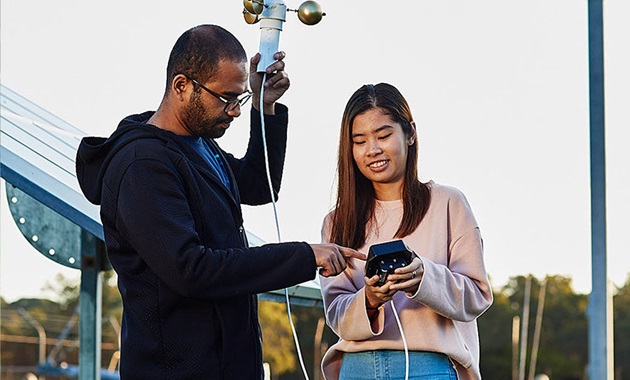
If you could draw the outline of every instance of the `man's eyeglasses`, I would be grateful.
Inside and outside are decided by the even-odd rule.
[[[247,102],[252,96],[252,92],[248,90],[244,93],[235,98],[231,99],[227,99],[224,97],[207,88],[196,80],[191,78],[189,78],[193,83],[223,102],[225,103],[224,112],[228,113],[234,110],[238,106],[244,106]]]

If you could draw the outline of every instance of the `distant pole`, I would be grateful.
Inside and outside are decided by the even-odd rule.
[[[42,325],[29,314],[24,308],[20,307],[17,312],[37,331],[39,338],[39,356],[38,363],[41,365],[45,364],[46,360],[46,343],[47,339],[45,330]]]
[[[592,258],[592,289],[589,299],[588,315],[589,319],[589,362],[588,371],[590,380],[601,380],[612,379],[613,357],[608,342],[611,341],[608,329],[612,330],[612,321],[609,317],[609,302],[607,274],[606,229],[606,182],[605,159],[605,117],[604,84],[603,5],[603,0],[588,0],[589,56],[589,87],[590,133],[591,210]]]
[[[527,348],[528,333],[529,313],[529,309],[531,294],[531,276],[528,275],[525,286],[523,313],[521,333],[520,357],[518,380],[524,380],[525,376],[525,371]]]
[[[519,351],[519,328],[520,318],[518,315],[514,315],[512,323],[512,380],[518,380],[518,373]]]
[[[320,317],[317,324],[316,331],[314,339],[314,379],[319,379],[322,377],[321,374],[320,366],[322,354],[322,346],[323,334],[325,326],[325,317]]]
[[[532,348],[529,371],[528,380],[534,380],[536,372],[536,368],[537,360],[541,331],[542,320],[545,303],[545,299],[547,282],[546,276],[541,285],[539,292],[537,311]]]
[[[63,341],[67,338],[71,330],[76,323],[79,317],[79,308],[78,305],[73,314],[58,337],[57,337],[55,346],[51,350],[48,355],[46,359],[47,362],[53,365],[57,364],[56,358],[58,354],[61,350],[63,345]]]

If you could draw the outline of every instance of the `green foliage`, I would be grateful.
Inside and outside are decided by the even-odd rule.
[[[545,373],[554,379],[586,379],[586,367],[588,363],[588,322],[587,317],[588,295],[577,294],[572,290],[570,278],[556,275],[547,277],[539,347],[537,358],[536,373]],[[484,379],[512,379],[512,363],[511,326],[513,317],[523,318],[524,300],[526,277],[517,276],[511,278],[504,287],[494,292],[495,298],[493,306],[478,319],[481,347],[481,368]],[[630,276],[623,287],[618,288],[613,300],[614,327],[615,379],[627,378],[630,374],[630,364],[627,359],[630,355],[630,344],[626,337],[630,336]],[[526,375],[529,369],[536,316],[542,281],[532,277],[528,333]]]
[[[588,358],[587,334],[588,328],[588,323],[586,315],[588,296],[580,294],[575,294],[570,285],[572,280],[559,276],[552,276],[547,278],[547,294],[545,300],[544,314],[542,324],[539,359],[537,368],[545,369],[548,374],[552,373],[556,377],[579,377],[583,375]],[[531,286],[537,290],[532,295],[532,305],[538,305],[538,287]],[[528,336],[533,337],[533,328]],[[529,317],[532,322],[535,314]]]
[[[263,302],[260,305],[260,316],[263,333],[263,351],[264,360],[270,362],[272,379],[277,380],[303,380],[304,376],[293,339],[285,303]],[[324,314],[321,306],[317,307],[291,304],[292,317],[298,336],[303,363],[310,379],[317,380],[322,379],[320,371],[321,358],[326,349],[338,339],[330,329],[325,326]],[[289,360],[294,364],[292,368],[280,373],[273,363],[266,359],[271,352],[279,349],[267,341],[266,337],[271,334],[277,334],[265,320],[266,306],[270,306],[275,310],[281,310],[275,316],[277,324],[287,331],[282,331],[291,341],[278,357],[282,360]],[[316,352],[316,348],[321,349],[321,352]]]
[[[491,308],[486,311],[478,320],[478,325],[480,333],[481,359],[480,367],[483,378],[492,379],[510,379],[512,371],[512,320],[514,313],[510,299],[503,293],[494,291],[494,302]]]
[[[116,274],[112,269],[103,273],[102,302],[103,317],[113,318],[118,321],[121,321],[122,317],[122,300],[117,285],[117,278]]]
[[[296,370],[297,361],[294,353],[295,347],[285,304],[272,302],[259,302],[259,318],[262,330],[263,340],[263,361],[269,363],[271,368],[272,374],[279,375]]]

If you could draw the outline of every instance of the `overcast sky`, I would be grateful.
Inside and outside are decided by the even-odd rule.
[[[399,88],[411,105],[420,141],[420,177],[459,188],[467,197],[480,224],[485,246],[486,263],[494,287],[502,286],[510,276],[531,273],[541,279],[546,273],[572,276],[575,291],[589,293],[591,283],[587,1],[562,0],[398,1],[319,1],[327,14],[319,25],[305,26],[290,12],[280,39],[292,85],[282,100],[290,109],[289,145],[278,209],[282,240],[320,241],[321,220],[332,206],[339,127],[342,113],[349,96],[364,83],[388,82]],[[239,38],[250,56],[258,52],[259,25],[247,25],[242,18],[242,1],[113,1],[103,2],[32,0],[1,0],[1,83],[91,135],[109,136],[123,116],[157,108],[163,92],[166,61],[173,43],[186,28],[210,22],[224,26]],[[610,279],[621,286],[630,271],[630,251],[626,242],[630,209],[630,152],[627,148],[630,138],[630,50],[630,4],[623,0],[605,1],[608,260]],[[3,184],[0,266],[0,294],[9,300],[41,294],[41,286],[59,273],[78,278],[79,272],[53,263],[32,249],[13,224],[6,202]],[[267,241],[277,242],[272,206],[245,207],[245,228]],[[218,143],[239,156],[245,150],[250,116],[246,112]],[[297,9],[301,1],[286,1],[288,8]]]

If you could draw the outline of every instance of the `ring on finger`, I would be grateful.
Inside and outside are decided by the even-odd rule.
[[[416,270],[414,269],[412,272],[412,278],[415,278],[417,274]]]

